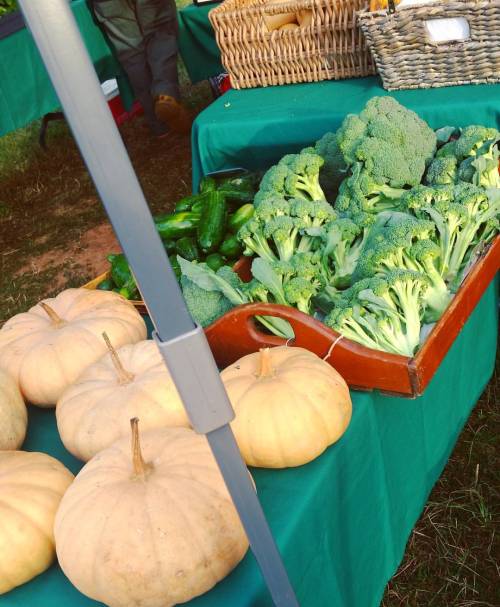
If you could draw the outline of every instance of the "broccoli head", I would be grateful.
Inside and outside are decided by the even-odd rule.
[[[189,311],[194,321],[203,327],[209,325],[235,306],[219,291],[208,291],[200,287],[184,275],[181,278],[181,286],[184,298]]]
[[[377,184],[386,184],[395,188],[404,188],[420,183],[426,167],[436,152],[436,136],[433,130],[413,112],[404,107],[391,97],[373,97],[359,115],[348,115],[337,132],[337,141],[345,162],[350,167],[359,161]]]
[[[452,156],[447,156],[440,158],[435,158],[428,167],[425,180],[428,185],[446,185],[455,183],[457,176],[457,159]]]
[[[360,280],[336,299],[333,310],[325,317],[325,323],[346,337],[370,348],[411,357],[418,347],[420,338],[421,316],[423,309],[423,295],[427,286],[427,280],[421,273],[403,270],[394,270],[383,278],[371,278]]]

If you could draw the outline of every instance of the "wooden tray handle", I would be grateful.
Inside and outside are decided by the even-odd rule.
[[[371,389],[374,385],[386,391],[411,394],[411,386],[408,370],[408,358],[370,349],[344,338],[322,323],[292,307],[273,304],[255,303],[235,307],[204,330],[219,367],[223,368],[231,364],[243,356],[256,351],[260,348],[285,345],[287,340],[265,333],[255,317],[260,315],[277,317],[287,320],[293,329],[296,338],[288,341],[288,345],[305,348],[323,358],[340,372],[351,386],[364,389]]]

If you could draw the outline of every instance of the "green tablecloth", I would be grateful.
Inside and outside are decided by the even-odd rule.
[[[59,102],[29,31],[24,28],[0,40],[0,136],[25,125],[59,107]],[[101,81],[117,77],[124,102],[127,106],[132,99],[127,82],[119,65],[112,55],[105,39],[99,29],[95,24],[84,0],[75,0],[71,6],[85,43]]]
[[[424,395],[415,400],[383,396],[377,393],[353,393],[353,419],[344,437],[311,464],[297,468],[278,471],[252,469],[260,498],[302,607],[376,607],[379,603],[386,583],[400,563],[408,536],[448,458],[460,431],[493,371],[497,336],[497,285],[492,283],[459,335]],[[268,607],[272,605],[252,554],[248,554],[234,572],[208,593],[188,603],[189,607]],[[67,581],[56,565],[48,571],[24,586],[0,597],[0,607],[96,607],[96,603],[79,594]],[[53,411],[32,408],[26,449],[47,451],[60,459],[76,473],[81,465],[65,451],[58,438]]]
[[[190,78],[193,83],[215,76],[224,71],[220,57],[220,52],[215,41],[215,35],[208,18],[208,12],[214,8],[215,4],[203,6],[190,5],[178,11],[178,17],[180,33],[179,38],[179,49]]]
[[[368,99],[376,95],[390,94],[382,88],[378,77],[369,78],[243,90],[231,90],[218,99],[200,114],[194,124],[192,135],[193,173],[193,184],[196,189],[200,175],[214,170],[242,166],[250,168],[263,168],[279,159],[283,154],[295,151],[312,143],[329,130],[335,130],[347,113],[360,111]],[[500,85],[471,85],[427,90],[399,91],[391,94],[403,104],[416,111],[435,128],[449,124],[459,126],[475,123],[500,126]]]
[[[24,126],[59,107],[59,102],[29,31],[24,28],[0,40],[0,136]],[[208,12],[213,5],[198,8],[191,5],[179,11],[179,47],[188,72],[194,83],[224,71],[220,62],[220,56],[208,18]],[[122,70],[112,53],[101,31],[94,22],[86,4],[86,0],[74,0],[71,5],[83,38],[101,82],[113,78],[117,78],[123,102],[128,108],[132,101],[132,93]]]

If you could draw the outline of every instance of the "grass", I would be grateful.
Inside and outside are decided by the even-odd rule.
[[[107,249],[97,250],[88,245],[87,236],[109,226],[95,190],[65,122],[50,124],[46,153],[37,144],[39,122],[0,138],[0,293],[0,322],[36,303],[40,298],[53,295],[66,286],[78,286],[95,276],[98,265],[102,263]],[[497,361],[496,373],[473,412],[440,479],[436,485],[408,543],[406,553],[400,568],[388,585],[382,603],[382,607],[498,607],[500,603],[500,471],[499,443],[500,429],[500,366]],[[168,211],[177,199],[190,192],[190,143],[188,137],[173,136],[161,141],[151,140],[141,120],[137,119],[121,128],[121,132],[152,212]],[[192,109],[201,109],[209,100],[208,84],[190,87],[181,68],[184,96]]]

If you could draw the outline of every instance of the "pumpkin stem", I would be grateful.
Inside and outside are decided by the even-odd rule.
[[[270,348],[262,348],[258,351],[260,351],[260,366],[259,377],[269,377],[273,375],[274,371],[271,361]]]
[[[58,327],[63,325],[67,323],[54,311],[54,309],[44,302],[40,302],[39,304],[42,308],[47,314],[52,322],[54,326]]]
[[[133,478],[143,480],[148,476],[152,469],[153,465],[144,461],[141,450],[139,432],[138,427],[139,419],[136,417],[130,420],[132,435],[132,455],[134,474]]]
[[[122,363],[106,332],[103,332],[102,335],[110,354],[112,362],[118,375],[119,384],[122,385],[130,383],[134,378],[134,374],[128,371],[124,368]]]

